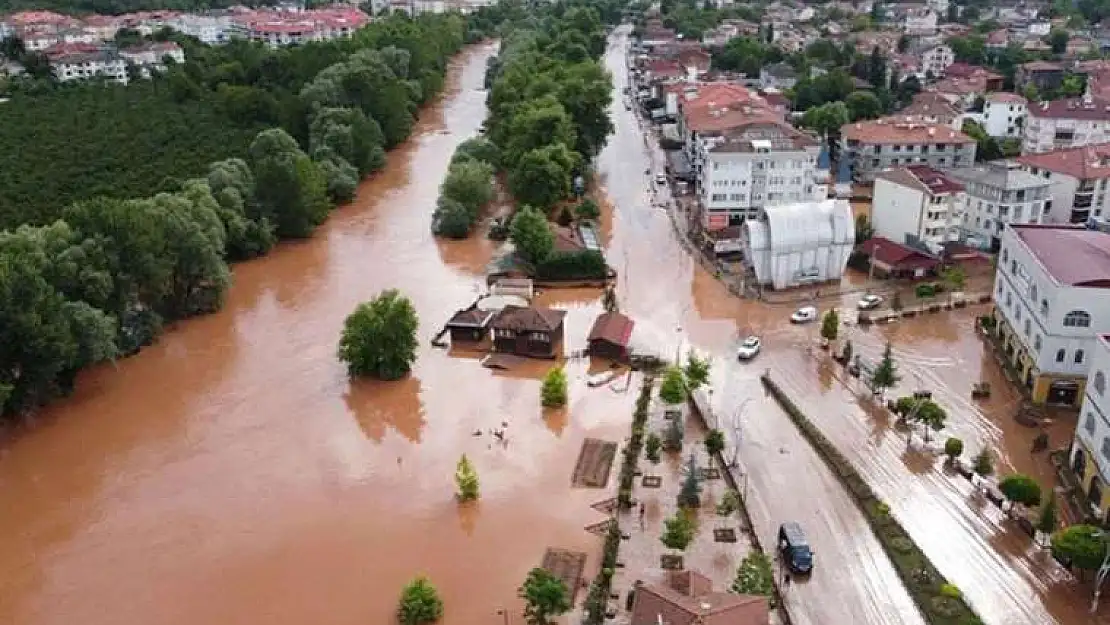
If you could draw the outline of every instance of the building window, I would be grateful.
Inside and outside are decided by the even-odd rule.
[[[1008,250],[1004,249],[1003,249],[1001,253],[1001,258],[1004,265],[1008,260]]]
[[[1035,302],[1038,298],[1038,290],[1035,284],[1030,287],[1030,298]]]
[[[1006,297],[1006,305],[1009,309],[1012,305],[1012,294],[1009,292],[1007,292]]]
[[[1042,339],[1039,334],[1035,336],[1034,347],[1035,351],[1040,352],[1042,345]]]
[[[1030,336],[1031,330],[1031,324],[1029,319],[1026,319],[1024,325],[1024,333],[1027,338]]]
[[[1106,383],[1105,376],[1102,371],[1097,371],[1093,379],[1093,386],[1096,391],[1100,396],[1104,395]]]
[[[1089,314],[1083,311],[1071,311],[1065,315],[1063,325],[1066,327],[1075,327],[1086,328],[1090,326],[1091,319]]]
[[[1088,412],[1085,419],[1084,424],[1084,428],[1089,435],[1094,435],[1096,423],[1093,413]]]
[[[1080,349],[1075,352],[1074,361],[1075,364],[1082,364],[1084,357],[1084,350]]]
[[[1066,355],[1065,349],[1059,349],[1056,354],[1055,362],[1059,363],[1064,362]]]
[[[1047,316],[1049,310],[1049,306],[1047,300],[1042,298],[1040,306],[1040,312],[1042,316]]]
[[[1110,460],[1110,437],[1104,437],[1102,445],[1102,451],[1101,449],[1102,454],[1106,459]]]

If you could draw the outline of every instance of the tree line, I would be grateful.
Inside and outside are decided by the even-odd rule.
[[[281,238],[309,237],[336,204],[350,200],[360,179],[385,165],[385,152],[410,134],[418,107],[441,90],[448,60],[474,32],[460,15],[436,15],[411,19],[395,17],[372,24],[349,40],[274,51],[248,42],[211,49],[190,41],[190,61],[131,94],[130,88],[94,85],[51,88],[40,94],[22,93],[0,109],[1,152],[20,156],[14,172],[0,164],[5,181],[36,175],[42,186],[61,185],[46,201],[12,210],[9,198],[0,202],[0,295],[0,415],[15,415],[71,390],[76,375],[83,367],[133,352],[154,340],[163,323],[219,309],[230,283],[228,262],[263,255]],[[134,102],[137,108],[102,105],[97,109],[109,119],[89,122],[107,130],[116,119],[130,129],[149,128],[152,135],[64,136],[64,128],[76,128],[89,115],[82,102]],[[174,102],[195,114],[180,121],[157,111],[157,102]],[[37,101],[63,115],[63,119],[34,119]],[[111,192],[116,175],[133,167],[124,192]],[[219,159],[206,165],[199,162],[205,148]],[[176,128],[159,133],[153,126],[160,123]],[[152,114],[153,122],[132,118]],[[44,145],[29,145],[36,135]],[[208,124],[191,128],[194,119]]]

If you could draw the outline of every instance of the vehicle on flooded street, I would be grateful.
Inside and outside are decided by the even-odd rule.
[[[813,553],[809,545],[803,530],[798,522],[787,522],[780,525],[778,536],[778,548],[782,561],[793,573],[801,575],[809,574],[812,570],[813,564]]]
[[[811,306],[807,306],[798,309],[791,315],[790,320],[792,323],[799,324],[813,322],[817,317],[817,311],[816,307]]]
[[[737,351],[738,359],[742,361],[753,359],[760,352],[762,344],[760,338],[756,336],[748,336],[743,341]]]
[[[869,294],[862,297],[859,301],[857,305],[858,310],[865,311],[874,309],[883,303],[883,298],[877,295]]]

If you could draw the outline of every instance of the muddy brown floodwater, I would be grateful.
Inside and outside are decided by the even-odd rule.
[[[446,625],[495,625],[502,607],[517,613],[516,587],[549,546],[586,551],[595,570],[600,540],[582,529],[602,519],[590,506],[610,493],[569,487],[581,440],[589,436],[621,441],[626,435],[634,392],[586,388],[587,361],[568,362],[571,404],[562,412],[539,409],[540,363],[508,374],[484,370],[472,355],[430,348],[428,340],[446,318],[480,291],[492,246],[480,236],[464,242],[437,242],[428,231],[438,187],[455,145],[476,133],[484,115],[483,72],[493,46],[471,48],[454,61],[442,103],[425,110],[413,139],[307,242],[283,245],[267,258],[237,266],[228,305],[222,312],[181,324],[141,355],[83,374],[75,396],[52,407],[0,446],[0,623],[20,625],[237,625],[241,623],[358,625],[389,623],[402,584],[420,573],[431,577],[446,601]],[[617,35],[605,59],[616,78],[615,133],[599,161],[600,185],[608,195],[601,223],[609,261],[621,274],[618,295],[623,309],[637,320],[636,341],[668,354],[692,346],[715,357],[713,402],[740,447],[757,534],[768,543],[781,520],[802,520],[809,529],[820,567],[809,584],[795,584],[786,597],[801,624],[921,622],[862,517],[774,403],[763,398],[756,375],[770,366],[809,410],[828,412],[820,424],[846,449],[945,574],[954,579],[991,625],[1085,623],[1076,592],[1060,571],[1027,548],[993,512],[978,513],[968,488],[925,461],[902,458],[900,438],[858,404],[832,367],[804,352],[816,329],[785,324],[789,309],[736,300],[683,252],[665,212],[652,207],[645,170],[654,162],[633,117],[618,101],[625,78],[622,35]],[[875,354],[884,332],[896,337],[910,377],[922,376],[953,404],[952,430],[974,442],[1025,444],[1028,435],[1004,424],[997,411],[959,401],[980,376],[999,382],[997,371],[969,333],[969,320],[953,317],[853,336],[861,353]],[[342,320],[358,302],[392,286],[405,291],[420,313],[421,346],[412,377],[395,383],[351,382],[334,356]],[[599,292],[574,290],[541,294],[541,303],[567,309],[567,348],[580,349],[599,306]],[[483,496],[474,506],[454,502],[453,468],[461,452],[474,459]],[[751,331],[763,335],[765,353],[750,366],[733,358],[736,341]],[[505,422],[508,444],[495,444],[488,432]],[[1023,467],[1023,453],[1002,453],[1003,463]],[[1014,399],[1001,393],[992,401],[1003,407]]]

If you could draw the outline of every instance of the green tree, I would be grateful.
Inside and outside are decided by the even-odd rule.
[[[965,287],[967,276],[963,269],[958,266],[953,266],[943,270],[940,277],[948,286],[951,291],[960,291]]]
[[[690,514],[680,508],[673,517],[664,520],[664,532],[661,537],[661,542],[668,548],[680,551],[684,551],[693,540],[696,530],[696,526]]]
[[[510,231],[510,238],[520,256],[529,262],[535,264],[543,262],[554,251],[554,236],[545,216],[539,211],[529,206],[524,206],[519,209],[511,222]]]
[[[342,107],[321,108],[315,112],[309,127],[309,152],[314,155],[320,150],[328,148],[356,168],[360,177],[380,169],[384,166],[386,158],[383,146],[384,138],[380,127],[377,122],[367,117],[361,109]]]
[[[464,206],[473,219],[477,217],[481,209],[489,203],[494,198],[494,191],[492,181],[493,171],[491,165],[470,159],[452,163],[440,188],[441,196],[449,198],[458,202]]]
[[[950,462],[954,462],[962,453],[965,445],[961,439],[954,437],[950,437],[945,441],[944,452]]]
[[[867,216],[862,214],[856,216],[854,224],[855,236],[856,243],[861,243],[870,239],[874,236],[874,229]]]
[[[548,371],[543,380],[541,391],[541,402],[544,407],[563,407],[567,402],[567,378],[563,367],[554,367]]]
[[[850,114],[846,105],[843,101],[836,101],[807,109],[803,115],[802,122],[804,126],[812,129],[826,139],[831,149],[843,126],[849,123]]]
[[[575,216],[579,219],[587,219],[592,220],[600,218],[600,209],[597,203],[591,199],[587,199],[576,206],[574,210]]]
[[[661,460],[662,439],[655,433],[653,432],[648,434],[645,440],[645,456],[653,465],[657,465]]]
[[[1047,37],[1047,42],[1051,46],[1052,54],[1061,55],[1065,53],[1070,36],[1069,32],[1065,29],[1059,28],[1053,28]]]
[[[451,162],[455,163],[469,159],[484,163],[496,169],[502,164],[500,149],[486,137],[475,137],[462,142],[457,146]]]
[[[524,583],[518,591],[519,596],[525,603],[525,620],[530,625],[551,625],[553,618],[565,613],[572,608],[568,590],[563,582],[552,573],[542,568],[537,567],[530,571]]]
[[[659,397],[665,402],[672,405],[684,403],[687,399],[687,384],[682,370],[677,367],[672,366],[667,369],[660,387],[659,393]]]
[[[457,464],[455,476],[457,491],[457,498],[461,501],[470,501],[479,498],[479,478],[472,464],[465,453],[460,458]]]
[[[440,196],[437,202],[437,206],[432,218],[432,229],[435,234],[454,239],[464,239],[469,235],[473,227],[475,220],[468,208],[461,203],[448,197]]]
[[[984,448],[976,456],[974,460],[973,467],[974,473],[983,478],[990,476],[994,473],[993,460],[992,456],[989,450]]]
[[[300,150],[294,139],[281,129],[272,129],[261,132],[250,146],[250,165],[255,177],[256,200],[262,216],[275,224],[277,235],[285,237],[306,237],[324,220],[330,208],[326,197],[327,182],[318,168],[304,152]]]
[[[663,448],[670,452],[676,452],[681,451],[684,437],[683,421],[680,417],[676,416],[670,420],[664,433],[663,444]]]
[[[425,577],[417,577],[408,584],[403,589],[398,610],[398,619],[401,625],[426,625],[436,622],[443,616],[443,602],[434,586]]]
[[[750,551],[741,561],[731,588],[732,592],[743,594],[772,597],[774,590],[774,577],[770,559],[766,554],[756,551]]]
[[[706,450],[710,457],[715,457],[723,451],[725,447],[725,440],[723,432],[717,429],[711,429],[706,435],[704,443],[706,448]]]
[[[886,390],[896,385],[901,378],[897,372],[897,366],[893,359],[892,348],[889,340],[885,346],[882,358],[872,373],[871,382],[872,389],[878,391],[881,397]]]
[[[578,156],[565,145],[560,143],[542,147],[525,153],[510,169],[508,182],[510,190],[519,202],[545,209],[549,209],[561,200],[567,198],[571,192],[572,174],[578,164]]]
[[[1081,524],[1070,526],[1055,532],[1051,538],[1050,544],[1053,557],[1060,561],[1069,562],[1072,566],[1086,570],[1097,570],[1105,559],[1107,550],[1107,542],[1102,529],[1094,526]]]
[[[395,380],[407,375],[416,358],[418,319],[411,301],[395,290],[385,290],[369,302],[361,303],[346,319],[338,351],[339,359],[347,364],[350,374],[360,376],[370,376],[385,380]]]
[[[872,91],[857,91],[848,95],[845,102],[848,112],[848,121],[854,121],[878,118],[883,114],[884,110],[883,104],[878,97]]]
[[[998,488],[1010,501],[1027,506],[1035,506],[1041,503],[1042,494],[1039,484],[1031,477],[1021,474],[1012,474],[1003,478],[999,483]]]
[[[575,126],[570,116],[553,94],[541,98],[523,103],[517,108],[508,125],[508,140],[505,150],[506,163],[516,163],[528,152],[556,144],[573,147],[577,139]]]
[[[1002,151],[998,140],[988,134],[981,124],[969,119],[965,119],[962,128],[963,132],[977,141],[976,160],[983,161],[987,161],[996,160],[1002,157]]]
[[[723,494],[721,499],[717,506],[716,513],[723,517],[727,517],[731,515],[735,512],[740,509],[741,503],[739,494],[737,491],[730,488]]]
[[[688,352],[685,366],[683,372],[687,391],[692,392],[708,383],[711,367],[711,361],[707,358],[699,358],[695,352],[692,350]]]
[[[839,317],[835,308],[830,308],[825,314],[822,319],[821,334],[822,338],[830,342],[837,340],[839,329]]]
[[[941,431],[945,424],[948,415],[944,409],[931,399],[910,397],[905,399],[910,399],[910,405],[909,410],[905,415],[923,426],[925,434],[925,440],[928,441],[928,430]]]

